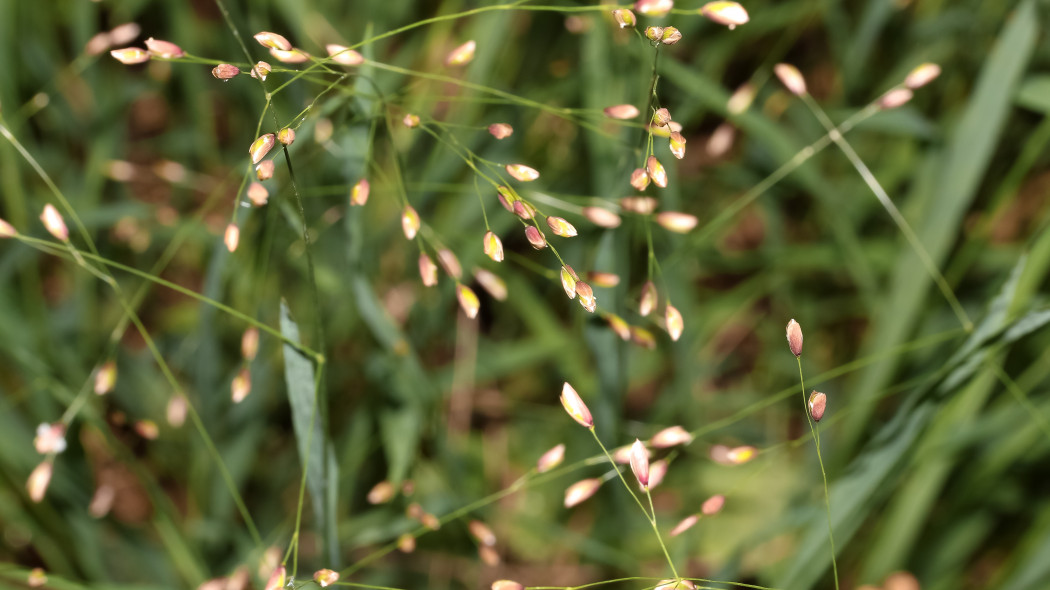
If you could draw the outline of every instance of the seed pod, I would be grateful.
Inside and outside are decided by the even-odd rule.
[[[649,471],[649,478],[648,489],[652,490],[662,482],[669,469],[669,462],[665,459],[661,459],[650,464]]]
[[[473,520],[468,523],[468,530],[473,537],[483,546],[491,546],[495,545],[497,540],[495,535],[489,527],[479,520]]]
[[[655,111],[652,120],[652,124],[657,127],[662,127],[668,124],[673,120],[667,108],[660,108]]]
[[[474,58],[476,47],[476,41],[470,40],[451,51],[446,58],[445,63],[446,66],[462,66],[471,62]]]
[[[754,99],[756,91],[754,86],[750,83],[744,83],[736,89],[727,102],[727,113],[734,115],[739,115],[748,109],[752,103]]]
[[[354,186],[351,191],[350,200],[350,206],[364,206],[367,202],[370,192],[370,184],[367,179],[360,179]]]
[[[287,127],[280,130],[277,135],[277,140],[282,144],[287,146],[292,144],[295,139],[296,133],[294,129]]]
[[[645,190],[650,182],[649,177],[644,169],[638,168],[633,171],[631,175],[630,182],[631,186],[640,192]]]
[[[398,549],[404,553],[411,553],[415,550],[416,544],[415,537],[409,533],[403,533],[398,539],[397,543]]]
[[[684,329],[684,322],[681,313],[669,303],[665,306],[665,326],[670,336],[673,341],[678,341]]]
[[[637,22],[637,18],[631,10],[625,9],[617,9],[612,11],[613,17],[621,29],[628,27],[634,27]]]
[[[488,128],[489,133],[497,139],[503,139],[513,134],[513,128],[511,125],[503,123],[493,123]]]
[[[695,590],[696,588],[695,584],[689,580],[685,579],[664,579],[652,590]]]
[[[634,5],[634,10],[640,14],[648,16],[659,17],[667,15],[674,6],[673,0],[637,0]]]
[[[152,56],[159,57],[165,59],[176,59],[184,56],[185,52],[176,44],[166,41],[158,40],[151,37],[145,41],[148,50]]]
[[[427,287],[431,287],[436,285],[438,281],[437,271],[438,271],[436,264],[433,261],[427,254],[421,253],[418,264],[422,283]]]
[[[687,445],[691,443],[693,439],[692,435],[681,426],[671,426],[660,431],[651,438],[650,445],[655,448],[667,448],[679,445]]]
[[[814,390],[809,397],[808,404],[810,414],[814,421],[819,422],[825,413],[827,400],[825,394]]]
[[[652,213],[658,205],[658,201],[654,198],[642,196],[626,197],[620,200],[620,205],[622,210],[642,215],[647,215]]]
[[[576,391],[569,383],[565,382],[560,396],[560,400],[564,408],[569,415],[582,426],[589,428],[593,427],[593,419],[589,409]]]
[[[509,580],[496,580],[491,586],[491,590],[524,590],[524,586],[517,582]]]
[[[579,303],[585,310],[591,313],[594,313],[596,309],[596,299],[590,286],[586,283],[582,281],[577,281],[575,286],[577,295],[579,296]]]
[[[329,56],[333,61],[342,65],[351,66],[356,66],[364,63],[364,57],[358,52],[341,45],[333,44],[327,44],[326,49]]]
[[[560,277],[563,288],[566,294],[570,299],[574,299],[576,296],[576,283],[577,277],[570,267],[566,265],[561,268],[560,273]]]
[[[796,67],[792,65],[784,63],[779,63],[774,66],[774,72],[784,86],[793,94],[800,97],[808,92],[804,78]]]
[[[284,51],[288,51],[292,50],[293,46],[285,37],[276,33],[268,32],[263,31],[254,35],[254,39],[263,46],[269,49],[275,49]]]
[[[539,229],[534,226],[529,226],[525,228],[525,234],[531,246],[537,250],[545,248],[547,245],[544,234]]]
[[[46,230],[55,238],[64,242],[69,240],[69,231],[61,215],[54,206],[49,203],[45,205],[40,218]]]
[[[645,29],[644,33],[647,38],[652,41],[658,41],[661,39],[664,30],[663,27],[655,26],[650,26]]]
[[[250,373],[246,367],[240,370],[231,383],[231,398],[234,403],[239,403],[244,400],[251,391],[251,384]]]
[[[655,349],[656,345],[655,337],[653,335],[649,330],[636,326],[631,326],[631,341],[637,345],[650,350]]]
[[[128,48],[117,49],[110,51],[111,56],[126,65],[131,65],[143,63],[150,60],[150,53],[143,49],[136,47],[126,47]]]
[[[573,237],[577,235],[577,231],[574,226],[562,217],[552,216],[548,216],[546,221],[552,232],[556,235],[563,237]]]
[[[34,447],[39,454],[55,454],[63,452],[67,447],[67,443],[65,437],[65,424],[58,422],[53,424],[45,423],[38,425],[34,442]]]
[[[404,235],[409,240],[413,240],[416,236],[421,225],[421,221],[419,216],[415,209],[409,205],[406,205],[402,212],[401,221]]]
[[[667,211],[656,214],[655,218],[657,223],[662,227],[670,231],[677,233],[687,233],[696,227],[698,223],[697,217],[685,213],[670,211]]]
[[[395,496],[396,490],[391,482],[384,480],[375,485],[369,492],[366,497],[367,501],[371,504],[375,505],[387,503]]]
[[[643,317],[647,317],[652,311],[655,308],[658,301],[658,293],[655,284],[651,281],[647,281],[642,287],[639,305],[639,314]]]
[[[523,182],[535,181],[540,175],[538,171],[530,167],[520,164],[512,164],[505,167],[508,173],[514,178]]]
[[[564,459],[565,449],[565,444],[559,444],[544,453],[537,462],[537,473],[544,473],[556,467],[562,463]]]
[[[932,63],[923,63],[912,70],[907,76],[904,83],[907,88],[914,90],[926,85],[940,75],[941,69],[939,65]]]
[[[706,3],[699,11],[701,14],[714,22],[727,26],[731,30],[740,25],[746,24],[749,20],[749,16],[746,10],[739,3],[732,1],[715,1]]]
[[[224,244],[231,253],[235,251],[239,244],[240,231],[238,226],[233,223],[227,225],[224,235]]]
[[[719,158],[725,155],[731,149],[735,139],[736,132],[736,128],[728,122],[722,122],[715,130],[708,139],[705,148],[707,155],[713,158]]]
[[[588,282],[593,286],[596,286],[602,288],[615,288],[620,282],[620,277],[613,273],[598,271],[588,271],[586,274]]]
[[[223,80],[228,80],[240,74],[241,72],[237,66],[230,64],[219,64],[212,69],[212,74],[215,78]]]
[[[44,498],[52,476],[53,470],[53,463],[49,460],[45,460],[34,469],[27,480],[26,487],[30,499],[35,503],[39,503]]]
[[[117,378],[117,369],[115,361],[111,360],[103,364],[95,373],[94,386],[94,392],[98,395],[104,395],[112,390],[115,385]]]
[[[669,145],[671,153],[678,159],[683,159],[685,154],[686,140],[680,132],[673,132],[669,139]]]
[[[607,228],[614,228],[619,226],[622,221],[619,215],[607,209],[600,207],[587,206],[583,208],[582,213],[587,219],[596,225]]]
[[[258,164],[269,152],[275,146],[275,135],[271,133],[267,133],[257,138],[251,145],[249,151],[253,164]]]
[[[457,284],[457,296],[460,306],[469,319],[473,319],[477,316],[480,306],[480,302],[475,292],[464,284]]]
[[[573,484],[565,490],[564,505],[567,509],[579,504],[588,499],[595,494],[602,484],[602,480],[598,478],[589,478],[577,482]]]
[[[726,460],[731,464],[737,465],[746,463],[753,459],[757,454],[757,449],[752,446],[740,446],[728,450],[726,454]]]
[[[620,104],[618,105],[610,106],[603,109],[604,114],[610,118],[624,120],[632,119],[638,116],[641,112],[634,105],[628,104]]]
[[[637,438],[631,447],[630,460],[630,466],[632,471],[640,485],[643,489],[647,489],[650,481],[648,452],[644,445]]]
[[[532,219],[535,214],[535,208],[529,204],[520,199],[513,201],[512,210],[519,218],[526,220]]]
[[[483,252],[495,262],[502,262],[504,259],[504,252],[502,243],[499,237],[492,231],[487,231],[483,237]]]
[[[664,188],[667,186],[667,175],[665,169],[655,157],[656,156],[648,156],[646,163],[646,171],[653,183],[659,187]]]
[[[420,119],[417,115],[413,114],[406,114],[402,121],[403,125],[408,128],[413,128],[418,127],[420,123]]]
[[[32,569],[27,576],[27,586],[34,588],[46,585],[48,580],[46,574],[42,568],[37,567]]]
[[[170,398],[166,407],[166,419],[169,425],[175,428],[179,428],[184,424],[188,408],[186,397],[179,395],[175,395]]]
[[[803,346],[803,334],[800,325],[792,318],[786,326],[786,335],[790,350],[796,357],[800,357]]]
[[[273,571],[266,584],[265,590],[280,590],[285,587],[286,579],[286,567],[282,565],[278,567]]]

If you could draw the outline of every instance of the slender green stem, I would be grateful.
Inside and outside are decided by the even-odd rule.
[[[801,362],[801,356],[795,358],[798,364],[803,405],[804,413],[806,417],[816,449],[819,464],[822,476],[825,499],[825,503],[827,522],[835,589],[839,590],[839,578],[837,566],[837,561],[830,507],[830,497],[825,469],[822,458],[818,432],[815,427],[809,411],[808,399],[806,393]]]
[[[676,581],[681,579],[677,571],[657,525],[655,508],[652,499],[650,489],[646,486],[645,491],[649,503],[651,514],[650,524],[663,552],[674,577]]]

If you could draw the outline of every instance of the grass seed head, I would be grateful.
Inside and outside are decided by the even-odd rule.
[[[42,568],[37,567],[32,569],[29,573],[27,579],[27,585],[34,588],[43,586],[47,584],[47,576]]]
[[[913,96],[912,90],[907,88],[894,88],[887,92],[879,98],[878,103],[880,107],[885,110],[893,109],[902,106],[911,100]]]
[[[235,252],[239,244],[240,232],[239,228],[235,223],[231,223],[226,226],[224,237],[224,244],[230,253]]]
[[[519,199],[514,201],[512,207],[513,213],[522,219],[527,220],[534,218],[535,210],[531,205]]]
[[[250,373],[247,367],[243,367],[238,373],[231,382],[231,398],[234,403],[239,403],[245,399],[251,392],[251,384]]]
[[[421,252],[418,263],[420,276],[423,284],[427,287],[432,287],[437,285],[438,279],[438,269],[436,265],[429,255]]]
[[[620,200],[620,205],[622,210],[642,215],[647,215],[652,213],[656,209],[658,202],[655,198],[643,196],[636,196],[632,197],[625,197]]]
[[[642,287],[639,305],[639,314],[643,317],[647,317],[657,305],[658,301],[658,291],[652,280],[645,282]]]
[[[278,132],[277,136],[277,140],[282,144],[286,146],[291,145],[295,140],[296,133],[295,130],[289,127],[285,127]]]
[[[505,167],[509,175],[522,182],[527,182],[536,180],[540,175],[538,171],[530,167],[520,164],[510,164]]]
[[[637,23],[637,19],[634,13],[628,9],[618,9],[611,11],[614,19],[621,29],[629,27],[634,27]]]
[[[611,329],[619,336],[621,340],[626,341],[630,340],[631,334],[630,328],[628,325],[620,316],[613,314],[609,314],[605,317]]]
[[[251,77],[265,81],[272,70],[272,68],[270,64],[264,61],[259,61],[253,67],[250,72]]]
[[[392,483],[386,480],[383,480],[375,485],[368,493],[366,498],[369,503],[375,505],[387,503],[395,496],[396,490]]]
[[[648,489],[652,489],[661,484],[669,469],[669,462],[665,459],[661,459],[650,464],[649,471],[649,480]]]
[[[789,346],[790,351],[797,357],[800,357],[803,346],[803,334],[800,325],[792,318],[786,326],[786,336]]]
[[[825,394],[814,390],[809,397],[808,402],[808,406],[812,420],[819,422],[823,416],[826,409],[827,399]]]
[[[452,251],[447,248],[442,248],[437,251],[438,261],[448,275],[457,280],[461,279],[462,273],[462,267],[458,259]]]
[[[0,220],[0,238],[11,238],[17,236],[18,234],[17,230],[9,223],[1,218]]]
[[[173,395],[169,400],[166,406],[166,411],[165,416],[169,425],[174,428],[179,428],[184,424],[188,409],[187,401],[185,397],[181,395]]]
[[[681,579],[663,579],[653,590],[695,590],[696,588],[695,584],[689,580]]]
[[[397,545],[400,551],[407,554],[414,552],[416,545],[415,537],[409,533],[404,533],[398,538]]]
[[[640,113],[637,107],[631,104],[621,104],[607,107],[603,111],[606,116],[614,119],[625,120],[636,118]]]
[[[793,94],[801,97],[807,93],[807,88],[805,80],[800,72],[794,65],[783,63],[779,63],[774,66],[774,72],[783,85]]]
[[[505,301],[509,295],[509,291],[503,279],[488,270],[479,268],[474,269],[475,278],[482,288],[498,301]]]
[[[273,160],[264,160],[263,162],[259,163],[256,169],[256,176],[259,181],[263,181],[268,180],[272,177],[275,170],[275,165]]]
[[[566,412],[576,421],[584,427],[590,428],[594,425],[592,416],[588,408],[574,388],[567,382],[565,382],[560,396],[560,400]]]
[[[476,41],[470,40],[452,50],[447,56],[445,62],[445,66],[464,66],[470,63],[474,57],[476,49]]]
[[[246,192],[248,198],[254,206],[261,207],[267,203],[269,194],[265,186],[259,182],[251,182]],[[273,163],[269,160],[263,163]]]
[[[480,306],[480,302],[475,292],[464,284],[457,284],[457,297],[460,306],[468,318],[472,319],[476,318]]]
[[[513,128],[511,125],[503,123],[496,123],[489,125],[488,130],[491,135],[497,139],[501,140],[506,138],[513,134]]]
[[[405,115],[402,121],[403,125],[408,128],[413,128],[418,127],[421,121],[419,116],[410,113]]]
[[[661,188],[666,188],[668,181],[666,171],[662,165],[655,156],[648,156],[646,163],[646,171],[649,177],[655,185]]]
[[[491,590],[524,590],[525,587],[521,584],[517,582],[503,579],[504,580],[498,580],[492,583]]]
[[[749,82],[743,84],[737,88],[727,101],[727,110],[729,114],[738,115],[746,111],[750,106],[755,98],[756,90],[754,86]]]
[[[489,527],[479,520],[473,520],[468,523],[469,532],[481,545],[488,546],[494,546],[497,540],[495,534]]]
[[[655,111],[652,120],[652,124],[657,127],[662,127],[669,124],[672,120],[672,118],[667,108],[660,108]]]
[[[596,286],[602,288],[615,288],[620,282],[620,277],[613,273],[601,271],[588,271],[586,274],[588,282],[593,286]]]
[[[618,227],[622,222],[620,216],[614,212],[602,207],[587,206],[583,208],[582,213],[587,219],[599,227],[610,228]]]
[[[537,473],[544,473],[553,469],[563,462],[566,448],[564,444],[559,444],[544,453],[539,459],[537,463]]]
[[[681,426],[676,425],[662,430],[655,434],[650,441],[650,445],[655,448],[668,448],[680,445],[687,445],[691,443],[693,439],[692,435]]]
[[[330,569],[325,568],[316,571],[313,576],[314,581],[322,588],[326,587],[336,582],[340,579],[340,574]]]
[[[731,464],[738,465],[746,463],[752,460],[757,454],[757,449],[752,446],[739,446],[728,450],[726,454],[726,460]]]
[[[637,0],[634,5],[634,10],[640,14],[653,17],[661,17],[667,15],[673,8],[674,4],[673,0]]]
[[[310,60],[310,55],[302,50],[295,48],[290,50],[270,49],[269,52],[275,59],[283,63],[294,64],[304,63]]]
[[[263,31],[254,35],[254,39],[264,47],[270,49],[274,49],[288,51],[292,50],[293,46],[284,36],[276,33]]]
[[[577,229],[570,223],[562,217],[554,216],[547,216],[546,221],[552,232],[556,235],[563,237],[573,237],[577,235]]]
[[[672,132],[669,141],[669,148],[673,155],[678,159],[683,159],[685,154],[686,140],[680,132]]]
[[[706,3],[699,11],[701,14],[714,22],[727,26],[731,30],[740,25],[746,24],[749,20],[749,16],[746,10],[739,3],[732,1],[715,1]]]
[[[265,587],[265,590],[281,590],[284,588],[286,581],[286,570],[285,566],[278,566],[270,576]]]
[[[591,497],[595,494],[602,484],[602,480],[598,478],[589,478],[577,482],[568,487],[565,492],[564,499],[564,505],[567,509],[573,507],[583,502]]]
[[[706,516],[712,516],[721,511],[725,503],[725,495],[718,494],[710,497],[704,501],[701,507],[701,513]]]
[[[596,309],[596,299],[590,286],[585,282],[577,280],[575,287],[580,305],[587,311],[591,313],[594,313]]]
[[[730,122],[722,122],[714,131],[708,139],[705,148],[707,155],[713,158],[720,158],[726,154],[732,147],[735,140],[736,129]]]
[[[641,347],[647,349],[652,350],[656,348],[656,341],[654,335],[647,329],[636,326],[630,326],[632,342]]]
[[[698,224],[698,218],[692,215],[680,212],[670,211],[666,211],[657,214],[655,217],[657,223],[663,228],[673,232],[682,234],[687,233],[695,228]]]
[[[684,327],[684,321],[680,312],[675,307],[668,303],[665,308],[665,326],[670,336],[673,341],[678,341],[683,333]]]
[[[350,196],[350,206],[364,206],[368,200],[370,192],[370,184],[367,179],[361,179],[352,188]]]
[[[67,443],[65,437],[65,425],[60,422],[51,424],[47,423],[40,424],[37,429],[33,444],[37,452],[44,455],[62,453],[67,447]]]
[[[661,43],[665,45],[675,45],[682,39],[683,35],[676,27],[671,26],[665,28],[660,39]]]
[[[502,262],[504,259],[504,252],[503,245],[499,237],[493,232],[488,230],[483,237],[483,251],[489,258],[496,262]]]
[[[649,455],[648,451],[641,441],[636,439],[631,448],[630,457],[630,467],[640,486],[644,489],[648,488],[650,480],[650,472]]]
[[[55,238],[64,242],[69,240],[69,232],[63,218],[54,206],[50,204],[46,204],[41,214],[40,218],[46,230]]]
[[[258,164],[270,151],[276,143],[275,134],[269,133],[261,136],[254,140],[250,147],[249,151],[253,164]]]
[[[658,42],[662,37],[664,29],[663,27],[655,26],[650,26],[645,29],[644,33],[647,38],[651,41]]]
[[[355,66],[360,65],[365,62],[363,55],[356,51],[341,45],[333,44],[327,44],[326,49],[329,56],[334,62],[347,66]]]
[[[630,182],[631,186],[640,192],[645,190],[648,186],[650,181],[649,177],[644,169],[638,168],[631,173]]]
[[[416,237],[421,225],[421,221],[419,216],[415,209],[409,205],[406,205],[402,212],[401,220],[403,232],[405,236],[408,240],[412,240]]]
[[[104,395],[111,391],[115,385],[117,378],[117,367],[115,361],[111,360],[101,365],[96,372],[94,380],[94,392],[98,395]]]
[[[143,63],[150,60],[150,53],[144,49],[136,47],[128,47],[109,51],[111,56],[125,65],[131,65]]]
[[[134,429],[138,435],[147,440],[156,440],[160,434],[158,425],[154,421],[147,419],[135,421]]]
[[[144,41],[150,54],[155,57],[159,57],[165,59],[175,59],[183,57],[185,53],[182,48],[175,44],[167,41],[159,40],[151,37]]]
[[[914,90],[926,85],[939,76],[941,72],[941,67],[934,63],[923,63],[912,70],[906,77],[904,83],[907,88]]]
[[[478,553],[480,561],[486,565],[492,567],[497,566],[501,563],[501,559],[498,550],[492,546],[482,545],[478,547]]]
[[[699,520],[699,515],[693,514],[680,521],[670,532],[670,537],[675,537],[692,528]]]
[[[243,332],[241,343],[241,349],[242,357],[245,361],[250,362],[254,360],[258,352],[260,335],[258,329],[254,327],[250,327]]]
[[[39,503],[44,497],[49,486],[53,472],[53,463],[49,460],[45,460],[34,468],[27,480],[26,486],[27,492],[31,500],[35,503]]]
[[[574,299],[576,296],[576,282],[578,278],[570,266],[566,265],[560,269],[560,275],[561,283],[566,294],[570,299]]]
[[[237,66],[230,64],[219,64],[212,69],[212,76],[223,81],[228,80],[240,74],[241,72]]]

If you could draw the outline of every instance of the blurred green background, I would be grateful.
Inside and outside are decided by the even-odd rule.
[[[615,588],[649,588],[671,573],[650,527],[615,479],[578,508],[562,507],[564,489],[577,480],[611,474],[594,441],[556,402],[563,381],[572,383],[593,411],[598,435],[613,449],[678,423],[697,437],[672,453],[669,474],[652,496],[670,556],[683,576],[792,589],[833,587],[820,470],[799,401],[798,367],[785,345],[783,326],[793,317],[804,327],[806,385],[829,395],[821,435],[842,588],[882,584],[893,571],[908,571],[928,590],[971,588],[1040,589],[1050,580],[1050,357],[1048,351],[1050,60],[1047,1],[915,0],[754,0],[744,3],[752,21],[731,31],[696,14],[702,2],[676,2],[679,13],[639,21],[679,27],[684,40],[658,51],[656,98],[682,125],[689,149],[677,162],[657,138],[656,152],[671,176],[667,189],[648,188],[660,207],[698,216],[698,229],[680,236],[629,213],[615,230],[596,227],[579,208],[634,195],[627,178],[645,157],[642,121],[611,121],[600,109],[623,102],[646,108],[656,50],[593,3],[554,2],[540,10],[489,10],[433,22],[357,47],[371,62],[293,77],[250,38],[256,31],[278,31],[308,53],[323,56],[327,42],[350,46],[414,22],[495,4],[481,1],[333,0],[228,2],[229,23],[210,0],[0,2],[0,113],[3,125],[67,198],[99,250],[86,264],[113,271],[121,295],[47,240],[37,216],[57,196],[11,140],[0,141],[0,216],[30,239],[0,241],[0,560],[4,584],[23,584],[30,568],[43,567],[53,588],[180,588],[235,574],[262,589],[270,560],[291,545],[303,473],[301,456],[311,456],[296,578],[301,584],[320,566],[343,571],[342,581],[396,588],[485,588],[498,578],[557,588],[639,575]],[[524,163],[542,172],[536,183],[514,185],[523,197],[577,225],[578,238],[549,238],[575,270],[615,272],[619,286],[595,289],[600,309],[653,332],[655,349],[621,341],[603,320],[564,297],[551,251],[533,251],[474,165]],[[903,107],[868,117],[845,136],[901,212],[974,326],[959,319],[900,230],[816,117],[771,75],[776,62],[796,64],[834,125],[844,122],[928,60],[944,72]],[[476,321],[459,312],[452,280],[425,289],[417,273],[418,248],[400,234],[401,194],[421,213],[426,240],[453,250],[482,302]],[[92,37],[127,22],[141,27],[129,46],[153,37],[174,42],[197,58],[132,66],[84,49]],[[240,207],[250,142],[285,125],[297,125],[298,139],[276,162],[266,207]],[[30,502],[24,483],[41,458],[32,445],[36,426],[65,416],[71,424],[44,501]],[[647,280],[650,231],[662,306],[668,296],[686,320],[682,339],[671,343],[659,319],[636,314],[641,284]],[[252,56],[276,66],[264,88],[245,74],[225,83],[210,76],[211,61],[249,66],[236,34]],[[712,494],[726,494],[724,511],[674,539],[665,533]],[[714,445],[753,445],[761,451],[751,463],[729,467],[710,460]],[[118,384],[107,397],[90,394],[93,372],[110,357],[118,363]],[[482,559],[466,524],[483,520],[497,534],[496,558]],[[498,302],[471,281],[476,266],[500,274],[511,294]],[[539,455],[559,442],[567,445],[565,465],[544,476],[529,475]],[[258,358],[245,365],[239,344],[251,318],[264,325]],[[494,264],[481,252],[486,223],[503,238],[508,260]],[[445,67],[447,52],[472,38],[478,54],[466,68]],[[376,506],[365,495],[384,479],[412,489]],[[757,93],[747,112],[728,114],[727,98],[745,82]],[[252,392],[240,405],[230,402],[231,380],[247,365]],[[183,392],[198,413],[177,428],[166,416]],[[709,150],[710,137],[727,119],[736,136],[728,150]],[[227,253],[221,233],[237,207],[241,246]],[[349,207],[350,188],[363,176],[372,182],[367,206]],[[409,504],[445,519],[440,530],[423,533]],[[281,344],[294,330],[325,362]],[[484,130],[494,121],[512,124],[515,134],[498,142]],[[411,554],[391,546],[405,532],[419,536]],[[142,329],[132,324],[124,326],[122,300],[134,304]],[[113,497],[108,511],[91,502],[107,485]],[[399,123],[411,111],[425,122],[411,131]],[[87,256],[91,248],[74,227],[71,243]]]

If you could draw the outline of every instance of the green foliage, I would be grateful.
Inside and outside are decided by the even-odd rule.
[[[303,586],[322,566],[340,571],[342,583],[398,588],[478,588],[505,577],[530,586],[652,588],[674,571],[706,587],[855,588],[907,570],[928,590],[968,588],[1038,589],[1049,576],[1050,349],[1050,205],[1046,192],[1050,115],[1046,2],[837,2],[756,0],[744,3],[752,20],[732,31],[697,14],[702,2],[679,1],[673,14],[619,30],[605,6],[581,2],[408,1],[94,2],[0,3],[0,217],[19,232],[0,244],[0,519],[0,580],[19,585],[39,566],[53,588],[196,588],[209,579],[233,576],[262,589],[278,562]],[[691,431],[692,443],[653,453],[671,464],[665,480],[646,498],[623,466],[626,490],[592,435],[566,415],[557,400],[563,382],[571,382],[591,409],[597,439],[612,452],[675,424]],[[153,37],[177,43],[188,55],[130,66],[86,49],[95,35],[131,21],[142,27],[129,46]],[[295,128],[296,142],[273,148],[267,204],[253,207],[245,193],[256,177],[246,152],[258,135]],[[700,222],[683,236],[621,206],[620,199],[643,194]],[[880,109],[877,100],[922,62],[937,62],[943,72],[900,108]],[[657,107],[667,107],[688,143],[680,161],[644,126]],[[315,58],[303,64],[282,64],[251,38],[258,31],[277,31]],[[558,274],[564,263],[593,286],[599,308],[593,315],[565,296]],[[827,393],[828,410],[812,435],[798,404],[800,368],[806,385]],[[417,260],[453,252],[464,272],[424,288]],[[668,169],[668,187],[636,191],[627,181],[652,153]],[[33,433],[42,423],[63,423],[69,448],[50,456],[36,452]],[[726,507],[675,538],[669,531],[714,494],[725,494]],[[266,80],[213,78],[210,68],[229,62],[245,73],[261,58],[274,66]],[[781,61],[799,67],[810,93],[796,98],[772,74]],[[605,480],[593,498],[567,510],[563,491],[586,477]],[[499,206],[497,184],[541,211],[529,222]],[[38,218],[46,203],[54,205],[69,227],[69,242],[51,237]],[[613,315],[653,335],[652,348],[622,340],[609,325]],[[30,499],[25,483],[42,460],[55,470],[41,502]],[[682,41],[657,48],[640,34],[648,24],[678,27]],[[806,347],[797,365],[782,336],[790,317],[802,324]],[[329,42],[355,48],[366,60],[357,67],[324,59]],[[460,283],[480,296],[480,315],[469,320],[456,301]],[[620,211],[622,225],[604,229],[588,219],[590,205]],[[746,465],[715,460],[721,449],[748,445],[759,451]],[[685,332],[672,342],[662,316],[670,301],[684,316]],[[108,360],[119,369],[114,390],[96,396],[95,377]],[[637,313],[642,285],[652,279],[660,302],[648,318]],[[471,39],[478,48],[468,66],[445,65],[447,53]],[[497,563],[469,529],[475,519],[495,531]],[[507,260],[490,261],[480,245],[487,229],[501,237]],[[418,211],[424,226],[411,242],[400,230],[406,204]],[[505,302],[486,291],[476,269],[497,274],[509,292]],[[538,474],[536,459],[563,442],[565,463]],[[558,237],[542,222],[547,214],[567,218],[580,235]],[[252,326],[262,335],[257,357],[242,357],[241,337]],[[749,109],[731,110],[729,99],[746,82],[756,95]],[[506,164],[524,164],[541,172],[534,183],[510,179]],[[350,190],[363,177],[372,185],[367,205],[350,206]],[[534,251],[522,232],[533,223],[551,246]],[[241,403],[231,402],[231,384],[247,375],[252,389]],[[634,104],[640,117],[612,120],[602,109]],[[230,222],[239,226],[239,246],[228,252],[223,235]],[[510,124],[514,135],[498,140],[486,130],[491,123]],[[602,287],[590,271],[616,274],[619,283]],[[728,133],[734,138],[722,153],[709,142]],[[380,481],[392,497],[377,504]]]

